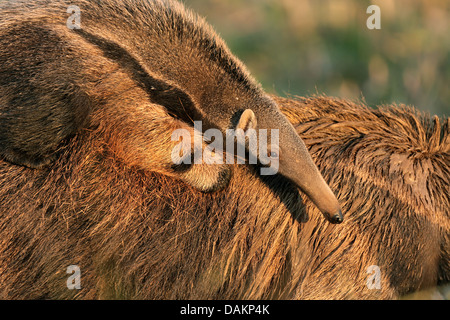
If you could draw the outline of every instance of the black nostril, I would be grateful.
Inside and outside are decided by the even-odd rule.
[[[343,221],[343,216],[341,211],[339,211],[339,212],[335,214],[332,218],[330,222],[336,224],[342,223]]]

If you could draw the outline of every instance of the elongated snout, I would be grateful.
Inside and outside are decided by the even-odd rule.
[[[252,123],[255,127],[258,122],[258,129],[270,129],[270,150],[271,158],[269,171],[261,172],[263,174],[277,172],[290,180],[297,185],[298,188],[306,194],[323,214],[329,222],[335,224],[343,222],[343,215],[338,200],[322,176],[314,162],[305,144],[289,121],[279,112],[275,107],[272,112],[265,111],[264,115],[257,120],[250,117],[254,112],[248,111],[244,112],[239,123]],[[264,150],[260,145],[264,143],[264,139],[260,132],[259,139],[260,144],[259,153],[259,160],[265,159]],[[249,117],[252,121],[243,121]],[[239,127],[247,128],[246,125],[238,126]]]
[[[300,190],[304,192],[322,213],[327,220],[331,223],[336,224],[343,222],[343,214],[339,203],[336,197],[330,188],[324,180],[322,176],[316,167],[306,166],[298,166],[297,170],[292,170],[290,174],[284,175],[298,186]]]
[[[305,193],[323,214],[326,219],[331,223],[335,224],[343,222],[343,214],[339,203],[336,197],[322,176],[311,157],[303,141],[297,135],[296,140],[295,147],[283,150],[282,155],[282,159],[280,159],[279,173],[287,178],[297,185],[299,189]]]
[[[339,203],[337,199],[334,194],[326,183],[323,178],[317,170],[317,173],[313,179],[317,179],[316,181],[310,182],[306,185],[299,180],[295,182],[299,187],[311,200],[318,208],[322,213],[327,220],[331,223],[336,224],[343,222],[343,216],[341,208]]]

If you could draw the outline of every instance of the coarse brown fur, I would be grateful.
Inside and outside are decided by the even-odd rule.
[[[347,215],[342,225],[332,225],[322,219],[316,207],[304,196],[304,206],[298,193],[288,181],[279,176],[259,177],[251,166],[234,165],[230,185],[222,191],[206,194],[162,174],[147,172],[127,165],[110,152],[101,130],[84,131],[71,140],[56,163],[46,170],[35,170],[0,161],[0,297],[5,299],[18,298],[107,298],[152,299],[197,298],[212,299],[227,298],[374,299],[393,299],[422,288],[450,281],[449,205],[450,145],[449,118],[442,123],[436,118],[432,120],[408,107],[385,107],[375,110],[343,100],[325,97],[314,97],[300,100],[276,99],[307,145],[320,169],[338,195]],[[81,290],[68,290],[66,267],[77,264],[81,270]],[[380,290],[367,288],[367,267],[378,265],[382,276]]]
[[[412,291],[450,281],[450,118],[440,120],[436,115],[433,119],[407,106],[383,106],[373,110],[363,104],[325,97],[312,97],[295,103],[291,101],[278,102],[290,107],[283,110],[308,146],[321,171],[337,193],[345,211],[348,215],[346,223],[331,232],[328,226],[315,226],[313,221],[302,226],[299,247],[309,246],[307,258],[303,258],[297,268],[307,270],[295,297],[303,299],[370,298],[396,298]],[[381,273],[381,290],[368,290],[366,285],[369,265],[379,266]]]
[[[116,155],[130,166],[175,177],[202,191],[209,192],[225,188],[230,179],[231,169],[227,164],[187,163],[173,163],[172,152],[179,142],[172,140],[172,134],[177,128],[190,132],[191,138],[202,133],[194,130],[193,121],[202,121],[203,131],[214,127],[224,136],[227,129],[266,129],[279,131],[279,156],[275,152],[279,173],[288,178],[310,197],[330,222],[339,223],[343,218],[338,201],[315,166],[304,144],[272,98],[262,90],[243,65],[229,50],[223,41],[204,20],[185,8],[182,4],[171,0],[62,0],[58,1],[42,0],[27,1],[19,0],[0,4],[0,157],[13,163],[39,169],[50,164],[65,146],[65,142],[81,130],[99,128],[103,129],[105,141]],[[72,28],[67,8],[76,5],[80,11],[80,26]],[[183,157],[190,160],[193,153],[206,147],[205,143]],[[258,161],[268,156],[264,153],[257,152]]]
[[[255,86],[238,61],[231,58],[222,42],[199,41],[199,53],[218,53],[211,58],[219,64],[195,64],[189,55],[183,56],[190,72],[180,77],[173,65],[155,62],[167,74],[184,81],[175,83],[149,71],[136,61],[130,48],[150,39],[140,39],[138,25],[128,39],[119,32],[121,24],[108,23],[115,28],[100,32],[108,41],[84,30],[69,32],[59,6],[40,0],[50,7],[20,15],[3,14],[0,18],[0,124],[0,225],[0,298],[255,298],[308,298],[312,299],[375,298],[394,298],[421,288],[449,281],[449,121],[431,120],[410,109],[389,107],[374,111],[347,101],[323,97],[295,101],[273,97],[307,144],[320,169],[343,203],[348,220],[338,227],[320,219],[319,212],[291,181],[281,175],[261,177],[254,166],[238,165],[228,168],[206,165],[179,172],[171,166],[169,150],[174,146],[169,134],[178,128],[193,129],[189,122],[195,112],[193,96],[203,96],[203,104],[235,98],[232,84],[238,81],[240,94]],[[78,265],[81,270],[81,290],[69,290],[66,285],[68,265]],[[379,265],[382,278],[380,290],[369,290],[366,282],[369,265]],[[175,23],[175,30],[201,41],[210,31],[201,21],[202,28],[185,30]],[[195,180],[198,176],[212,178],[208,188],[220,189],[226,186],[220,179],[231,181],[225,189],[209,194],[197,191],[208,179]],[[242,94],[240,101],[245,105],[259,101],[256,96]],[[122,13],[132,12],[129,18],[140,14],[128,5]],[[209,73],[212,87],[202,88]],[[94,2],[113,12],[106,1]],[[162,42],[157,49],[163,51],[168,47]],[[176,106],[189,108],[185,115]],[[230,121],[217,114],[218,122]],[[50,10],[59,10],[58,14],[47,16]],[[101,15],[102,10],[85,13]]]

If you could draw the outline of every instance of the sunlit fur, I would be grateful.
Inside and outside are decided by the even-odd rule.
[[[208,25],[172,1],[140,1],[146,14],[133,5],[136,1],[36,1],[0,2],[0,228],[0,298],[380,298],[394,298],[420,288],[449,280],[449,122],[428,118],[409,109],[388,107],[377,112],[347,101],[318,97],[298,101],[267,97]],[[191,121],[198,118],[224,128],[236,121],[227,106],[242,111],[252,105],[260,126],[293,128],[271,102],[276,101],[306,143],[324,176],[342,203],[346,219],[340,226],[327,223],[309,199],[299,192],[292,179],[316,168],[303,151],[298,159],[293,152],[280,168],[291,175],[291,181],[279,175],[261,177],[255,168],[243,165],[227,166],[196,165],[189,168],[172,167],[170,136],[174,129],[184,128],[194,134]],[[67,29],[67,5],[79,5],[83,13],[80,31]],[[80,266],[82,290],[69,290],[66,286],[68,265]],[[382,278],[380,290],[369,290],[366,285],[368,266],[379,265]],[[147,14],[157,8],[162,29],[153,29],[164,41],[148,46],[155,39],[141,30],[159,24]],[[297,150],[300,140],[294,131],[282,154]],[[313,173],[304,182],[313,183],[321,176]]]
[[[305,197],[302,202],[296,189],[281,176],[260,178],[250,167],[235,165],[230,185],[223,191],[204,194],[170,177],[129,167],[108,150],[101,130],[85,131],[72,139],[60,158],[48,170],[35,170],[0,161],[0,298],[199,298],[212,299],[223,298],[380,299],[395,298],[415,290],[450,280],[449,197],[448,188],[450,184],[449,120],[431,119],[409,108],[389,106],[374,110],[343,100],[324,97],[297,100],[277,100],[308,146],[321,171],[335,189],[346,213],[346,220],[340,225],[333,225],[323,220],[315,206]],[[82,290],[68,290],[66,268],[73,264],[80,266],[82,278]],[[382,277],[380,290],[369,290],[366,284],[369,265],[379,265]]]

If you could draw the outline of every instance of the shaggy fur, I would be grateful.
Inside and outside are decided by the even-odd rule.
[[[299,252],[307,252],[299,261],[296,269],[302,270],[301,283],[296,292],[296,297],[301,299],[320,298],[395,298],[420,288],[448,282],[450,278],[450,192],[450,119],[440,120],[436,115],[433,119],[405,106],[384,106],[375,110],[348,101],[322,97],[315,97],[294,102],[285,100],[285,114],[295,124],[300,136],[304,139],[320,169],[331,186],[337,193],[346,213],[346,224],[332,229],[318,221],[319,228],[312,220],[300,228]],[[381,273],[381,290],[368,290],[365,281],[368,277],[367,268],[371,265],[379,265]]]
[[[318,171],[305,146],[277,105],[261,88],[238,59],[233,56],[223,41],[204,20],[184,8],[182,4],[169,0],[95,0],[19,1],[0,3],[0,157],[16,164],[39,168],[50,164],[68,139],[84,128],[102,128],[112,150],[128,165],[134,165],[146,171],[161,172],[180,179],[202,191],[209,192],[224,188],[230,180],[231,168],[225,164],[174,165],[170,154],[179,141],[170,141],[174,129],[184,129],[195,135],[192,121],[202,121],[204,130],[217,127],[224,135],[227,129],[239,127],[242,122],[256,126],[250,129],[269,129],[279,129],[279,154],[272,160],[278,162],[278,172],[287,177],[308,195],[330,221],[338,223],[343,220],[338,201]],[[67,8],[73,5],[79,6],[81,19],[80,30],[67,28]],[[254,121],[242,118],[250,114]],[[268,155],[257,154],[260,160]]]
[[[449,120],[430,119],[412,109],[403,107],[385,107],[375,110],[343,100],[324,97],[297,100],[277,99],[283,110],[307,144],[321,171],[335,189],[346,213],[346,220],[340,225],[333,225],[323,220],[315,206],[305,196],[303,205],[297,190],[281,176],[259,178],[251,167],[235,164],[233,177],[228,187],[220,192],[205,194],[162,174],[148,172],[126,165],[110,152],[101,130],[85,131],[74,138],[54,165],[47,170],[35,170],[0,162],[0,298],[18,298],[119,298],[142,299],[218,298],[391,299],[422,288],[450,281],[450,202],[448,190],[450,183]],[[67,290],[65,269],[74,263],[81,268],[81,290]],[[379,265],[382,277],[380,290],[369,290],[366,285],[369,265]]]
[[[128,1],[91,1],[102,9],[83,11],[81,31],[69,31],[65,25],[67,14],[61,15],[61,4],[41,0],[31,2],[45,5],[44,11],[24,1],[1,2],[0,31],[0,298],[46,299],[97,298],[163,299],[276,298],[328,299],[396,298],[409,292],[450,280],[449,197],[449,120],[431,119],[408,108],[386,107],[374,111],[350,102],[326,97],[315,97],[298,101],[262,96],[276,102],[307,144],[314,159],[344,206],[347,219],[342,225],[334,225],[321,219],[319,209],[284,175],[259,176],[256,167],[244,165],[222,166],[198,165],[183,171],[172,167],[170,134],[177,128],[185,128],[195,134],[189,121],[200,115],[194,105],[230,101],[237,92],[243,106],[260,101],[253,93],[260,91],[241,65],[203,22],[186,13],[180,15],[181,6],[172,2],[154,1],[163,14],[148,24],[146,20],[153,7],[146,6],[145,15]],[[301,167],[306,157],[302,156],[287,163],[294,175],[305,174],[321,187],[312,190],[330,190],[314,166]],[[144,38],[139,31],[151,25],[166,41],[151,44],[163,54],[148,58],[141,45],[155,38]],[[68,265],[78,265],[81,270],[81,290],[69,290],[66,286]],[[382,278],[380,290],[369,290],[366,285],[369,265],[379,265]],[[170,44],[190,42],[185,50],[170,50]],[[333,195],[315,192],[314,203],[323,205],[320,195]],[[105,11],[125,19],[105,19]],[[224,120],[218,110],[210,122]],[[199,192],[206,187],[210,190],[224,189],[208,194]],[[133,33],[119,33],[131,25]],[[101,17],[109,27],[97,24]],[[197,39],[197,46],[192,46],[191,38]]]

